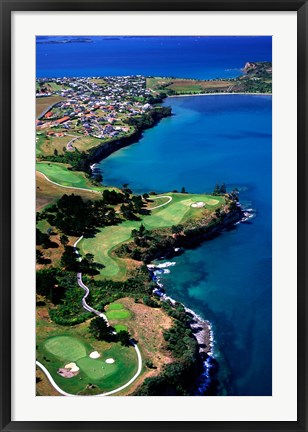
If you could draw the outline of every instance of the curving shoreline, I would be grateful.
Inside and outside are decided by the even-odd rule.
[[[214,96],[233,95],[258,95],[263,96],[265,95],[272,96],[272,93],[266,93],[254,92],[256,93],[250,92],[216,92],[218,93],[212,92],[214,93],[203,93],[187,94],[169,95],[168,98],[186,97],[195,96]]]
[[[195,395],[202,395],[207,391],[211,384],[212,380],[211,381],[210,371],[213,366],[213,361],[215,361],[214,348],[214,339],[213,326],[209,321],[204,319],[194,311],[183,304],[186,313],[191,318],[193,318],[189,325],[194,337],[197,340],[199,356],[202,362],[203,370],[197,381],[198,387]],[[156,274],[156,270],[159,269],[169,267],[176,264],[173,262],[168,262],[156,266],[153,264],[148,265],[147,267],[152,279],[160,289],[153,289],[153,294],[159,296],[161,300],[170,302],[175,305],[176,300],[165,294],[157,294],[162,292],[163,286]]]

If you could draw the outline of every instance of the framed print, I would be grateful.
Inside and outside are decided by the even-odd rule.
[[[307,2],[217,2],[173,2],[19,2],[2,1],[2,89],[1,275],[2,317],[1,324],[1,430],[189,430],[306,430],[306,240]]]

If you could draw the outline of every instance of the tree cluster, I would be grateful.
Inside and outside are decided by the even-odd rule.
[[[113,328],[109,326],[103,318],[97,317],[92,319],[89,326],[89,330],[91,333],[97,340],[109,342],[120,342],[124,346],[130,346],[130,335],[126,330],[122,330],[116,333]]]
[[[227,190],[226,192],[226,187],[225,183],[220,184],[216,184],[214,189],[213,194],[215,196],[223,195],[226,194]]]
[[[98,228],[104,226],[117,224],[119,220],[113,208],[106,205],[103,200],[91,201],[83,201],[81,197],[77,195],[68,195],[64,194],[57,202],[57,203],[44,210],[41,214],[40,218],[45,219],[53,226],[54,226],[66,235],[91,237],[94,236]]]

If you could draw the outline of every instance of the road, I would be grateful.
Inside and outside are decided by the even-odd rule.
[[[75,137],[67,143],[67,150],[70,151],[74,151],[75,149],[72,145],[72,143],[76,141],[76,140],[80,138],[81,137]]]
[[[39,120],[49,111],[55,106],[61,102],[58,102],[60,101],[56,102],[50,105],[45,109],[37,116],[37,120]]]

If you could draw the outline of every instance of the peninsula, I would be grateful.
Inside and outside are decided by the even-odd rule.
[[[241,77],[228,80],[193,80],[164,77],[129,76],[123,77],[51,78],[38,79],[36,85],[37,107],[36,119],[37,193],[37,395],[83,395],[102,396],[110,394],[125,395],[197,395],[204,381],[204,372],[208,375],[215,373],[216,363],[212,355],[212,340],[211,325],[168,296],[159,282],[159,276],[172,262],[162,264],[156,261],[163,257],[168,260],[203,241],[214,237],[250,215],[241,209],[236,189],[228,192],[224,184],[217,184],[211,193],[195,194],[187,192],[184,187],[179,191],[173,190],[158,195],[153,191],[137,195],[126,183],[119,188],[104,184],[103,175],[95,164],[115,151],[139,140],[143,130],[155,126],[161,119],[172,115],[171,109],[161,104],[167,96],[218,93],[271,93],[271,63],[246,63]],[[208,381],[201,394],[215,394],[215,387]]]

